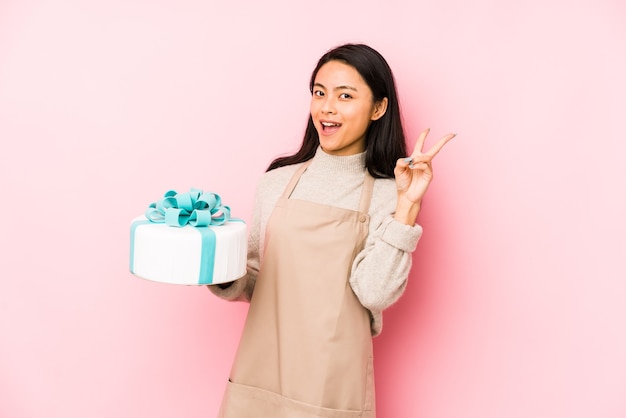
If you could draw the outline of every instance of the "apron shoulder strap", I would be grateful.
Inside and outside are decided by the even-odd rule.
[[[281,197],[287,199],[289,198],[298,182],[303,172],[304,172],[311,162],[311,160],[308,160],[301,165],[294,174],[285,188]]]

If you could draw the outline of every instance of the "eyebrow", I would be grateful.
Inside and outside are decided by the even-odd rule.
[[[357,92],[359,91],[354,87],[346,85],[339,85],[341,86],[337,86],[334,90],[346,90],[344,89],[351,90]],[[319,83],[314,83],[314,86],[319,87],[326,89],[326,88],[323,84]]]

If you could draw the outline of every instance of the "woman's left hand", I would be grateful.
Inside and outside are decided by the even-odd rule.
[[[401,205],[405,206],[409,205],[414,206],[419,210],[423,196],[424,196],[433,177],[432,160],[444,146],[448,142],[456,136],[456,134],[449,134],[443,137],[433,146],[427,152],[422,152],[423,147],[427,136],[430,130],[428,129],[421,133],[415,145],[413,152],[409,157],[399,159],[396,164],[394,171],[398,195],[398,200],[399,210]]]

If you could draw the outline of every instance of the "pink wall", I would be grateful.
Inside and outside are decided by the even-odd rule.
[[[626,202],[624,122],[626,115],[625,3],[615,0],[451,1],[321,1],[304,4],[286,0],[225,2],[122,0],[93,1],[5,0],[0,3],[0,183],[3,196],[0,272],[0,416],[13,418],[50,417],[215,417],[247,307],[215,299],[206,289],[158,284],[132,277],[127,270],[129,221],[166,190],[199,187],[220,193],[237,216],[250,220],[255,182],[274,155],[295,149],[300,139],[308,106],[307,80],[318,57],[330,47],[346,41],[363,41],[382,51],[396,72],[409,135],[431,126],[434,137],[455,130],[459,135],[436,160],[436,178],[420,218],[426,232],[414,256],[415,265],[405,297],[386,312],[384,333],[375,340],[379,413],[382,418],[626,417]]]

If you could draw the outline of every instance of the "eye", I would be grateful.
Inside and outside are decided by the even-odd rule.
[[[342,99],[350,99],[353,97],[349,94],[347,93],[343,93],[338,96]]]
[[[322,97],[324,96],[324,92],[320,90],[314,90],[313,93],[313,95],[318,97]]]

